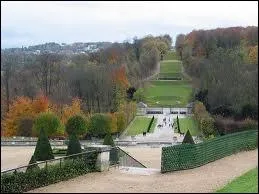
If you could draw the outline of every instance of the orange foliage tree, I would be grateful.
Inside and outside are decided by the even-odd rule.
[[[13,136],[17,135],[18,125],[17,121],[23,118],[29,118],[34,119],[39,113],[47,111],[49,107],[49,102],[47,98],[41,95],[40,95],[33,101],[27,97],[22,96],[15,99],[10,106],[10,108],[5,117],[3,121],[4,135],[5,136]]]
[[[84,114],[83,113],[81,109],[81,100],[78,98],[74,98],[73,100],[72,98],[72,102],[71,106],[67,105],[64,105],[61,116],[61,120],[62,124],[64,124],[65,125],[68,119],[73,116],[80,114]]]
[[[258,45],[255,46],[250,48],[249,51],[248,59],[250,64],[258,64]]]

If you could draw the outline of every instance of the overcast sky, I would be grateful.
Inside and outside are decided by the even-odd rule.
[[[186,33],[190,32],[194,29],[208,29],[220,27],[243,26],[258,26],[258,1],[250,2],[245,1],[243,2],[224,2],[163,2],[159,1],[146,2],[132,2],[128,1],[122,2],[84,2],[80,1],[48,2],[10,2],[1,1],[1,48],[5,48],[26,46],[51,42],[63,43],[103,41],[120,42],[124,40],[131,40],[135,36],[142,37],[149,34],[158,35],[168,33],[175,41],[175,36],[180,33]]]

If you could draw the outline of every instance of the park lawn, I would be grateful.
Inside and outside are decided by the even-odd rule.
[[[144,94],[146,98],[145,102],[150,106],[156,106],[181,107],[185,107],[188,103],[191,97],[192,92],[192,88],[191,87],[187,81],[151,81],[149,85],[144,88]]]
[[[181,73],[182,69],[182,65],[180,61],[172,60],[167,60],[169,61],[165,61],[161,62],[160,69],[160,73]]]
[[[146,131],[151,120],[151,118],[145,117],[137,116],[129,126],[126,130],[127,130],[125,135],[131,136],[141,134]]]
[[[222,188],[216,191],[218,193],[258,193],[258,167],[255,168],[238,177],[232,181]]]
[[[161,73],[159,74],[159,78],[182,78],[182,74],[180,73],[175,72],[177,73],[172,72],[174,73]]]
[[[190,118],[179,118],[179,123],[181,132],[187,133],[188,128],[192,136],[196,136],[200,134],[200,130],[199,132],[197,121],[196,122],[193,118],[189,117]],[[177,119],[174,119],[174,122],[176,126],[177,124]],[[177,133],[178,131],[179,130],[174,131]]]
[[[177,56],[177,53],[172,51],[169,51],[165,57],[164,56],[164,60],[178,60],[179,58],[179,56]]]

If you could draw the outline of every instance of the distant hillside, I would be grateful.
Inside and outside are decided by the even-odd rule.
[[[39,54],[42,52],[56,53],[71,54],[88,53],[97,51],[101,49],[105,49],[111,46],[113,44],[110,42],[87,42],[89,43],[78,42],[70,44],[64,44],[66,43],[59,44],[54,42],[50,42],[50,43],[41,44],[33,46],[18,48],[16,48],[0,49],[5,52],[11,51],[9,52],[21,52],[29,54],[33,53],[35,54]]]

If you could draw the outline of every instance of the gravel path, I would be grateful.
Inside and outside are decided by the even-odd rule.
[[[243,152],[221,159],[198,168],[187,170],[161,174],[143,175],[123,173],[118,169],[113,168],[106,172],[99,173],[101,172],[92,173],[69,180],[30,191],[35,193],[42,192],[46,193],[57,192],[90,192],[94,193],[99,192],[140,192],[190,192],[214,192],[217,188],[221,187],[231,180],[258,165],[258,149],[247,152]]]

